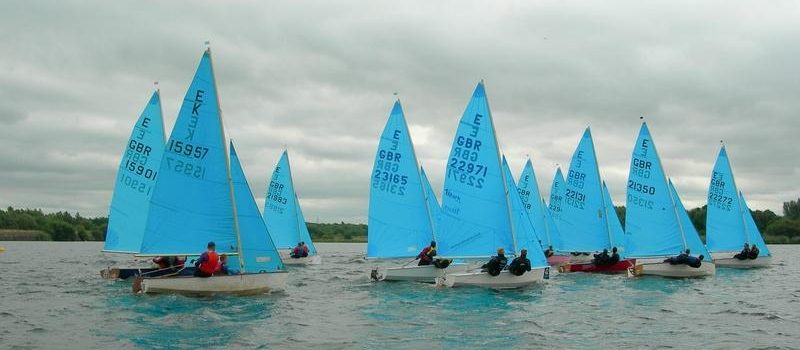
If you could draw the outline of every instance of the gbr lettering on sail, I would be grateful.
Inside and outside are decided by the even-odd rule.
[[[487,169],[485,165],[478,162],[482,144],[477,138],[481,123],[484,116],[481,114],[476,114],[473,120],[471,133],[467,136],[457,136],[456,145],[453,149],[453,154],[448,163],[447,176],[463,184],[477,188],[482,190],[487,173]]]

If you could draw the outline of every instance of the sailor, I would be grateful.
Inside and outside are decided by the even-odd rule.
[[[618,263],[620,260],[620,256],[619,256],[617,247],[613,247],[612,250],[612,254],[608,261],[608,264],[611,265]]]
[[[211,277],[217,269],[219,265],[219,257],[215,250],[215,243],[212,241],[207,244],[207,251],[202,253],[198,259],[195,263],[196,268],[194,275],[196,277]]]
[[[521,276],[526,272],[531,270],[531,263],[527,256],[527,250],[523,248],[520,252],[520,256],[514,259],[508,267],[509,272],[517,276]]]
[[[221,254],[219,257],[219,263],[216,269],[214,274],[217,275],[228,275],[229,273],[228,266],[227,264],[228,258],[227,254]]]
[[[550,245],[544,252],[545,257],[548,258],[554,255],[554,251],[552,245]]]
[[[757,259],[760,253],[760,251],[756,245],[753,245],[750,250],[748,256],[749,259]]]
[[[308,255],[308,248],[301,240],[293,249],[290,255],[291,258],[298,258],[307,257]]]
[[[702,254],[697,257],[689,256],[688,255],[686,262],[687,265],[694,268],[699,268],[701,265],[701,263],[704,258]]]
[[[433,257],[437,255],[436,248],[436,241],[431,241],[429,246],[425,247],[416,257],[419,261],[418,266],[422,266],[429,265],[433,263]]]
[[[667,262],[673,265],[686,264],[690,253],[690,249],[686,249],[686,250],[677,256],[668,258],[663,261]]]
[[[497,255],[491,258],[489,262],[483,265],[482,266],[483,271],[488,272],[490,275],[495,276],[499,275],[502,270],[506,267],[507,263],[507,259],[504,254],[504,248],[500,246],[497,250]]]
[[[592,255],[594,256],[593,263],[596,265],[607,265],[609,261],[610,257],[608,253],[608,249],[604,249],[602,253]]]
[[[744,243],[743,250],[733,257],[739,260],[745,260],[749,258],[751,250],[748,243]]]

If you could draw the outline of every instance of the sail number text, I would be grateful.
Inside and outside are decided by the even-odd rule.
[[[724,176],[721,172],[713,171],[708,197],[708,204],[715,207],[729,212],[732,208],[733,198],[725,195],[725,188],[726,184],[724,180]]]
[[[406,191],[406,186],[408,183],[408,176],[399,174],[401,160],[404,159],[399,151],[398,153],[400,138],[402,134],[402,130],[395,130],[392,134],[390,150],[379,149],[378,155],[373,172],[372,181],[372,187],[373,189],[397,195],[404,196]]]
[[[192,158],[201,159],[205,158],[209,151],[207,147],[198,146],[182,141],[170,140],[167,146],[167,151],[186,156]]]

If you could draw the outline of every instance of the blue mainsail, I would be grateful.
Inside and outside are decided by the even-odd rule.
[[[316,249],[312,241],[294,188],[291,168],[287,151],[284,151],[272,174],[265,197],[263,217],[269,231],[272,235],[278,249],[291,249],[300,242],[305,242],[309,249],[309,256],[316,255]]]
[[[149,202],[152,195],[162,156],[164,147],[165,136],[160,98],[160,94],[157,89],[152,95],[133,128],[122,157],[118,171],[109,212],[108,225],[103,252],[138,253],[141,245],[145,227]]]
[[[620,253],[623,254],[625,250],[624,246],[625,242],[624,230],[617,214],[609,191],[604,180],[603,185],[603,194],[605,198],[604,204],[605,208],[604,213],[608,219],[608,222],[610,234],[610,247],[617,247]]]
[[[741,250],[744,243],[752,243],[748,236],[743,215],[743,209],[739,200],[739,196],[725,147],[721,146],[711,177],[708,194],[708,199],[706,229],[706,238],[709,250],[713,252],[731,252]]]
[[[436,237],[429,207],[425,196],[418,163],[415,155],[412,141],[400,102],[396,100],[381,136],[371,176],[370,200],[369,204],[367,258],[388,258],[413,257]]]
[[[511,229],[509,206],[494,127],[483,82],[477,85],[457,128],[447,163],[442,202],[442,214],[437,228],[440,236],[439,254],[443,256],[458,257],[483,257],[495,255],[497,247],[504,247],[507,252],[515,252]]]
[[[563,249],[567,251],[590,252],[611,248],[609,231],[604,208],[604,199],[602,191],[602,182],[600,178],[596,156],[590,129],[587,127],[572,157],[571,163],[567,174],[561,216],[564,231],[561,237]]]
[[[626,204],[626,232],[625,257],[633,257],[668,256],[680,253],[687,246],[684,238],[660,159],[646,123],[643,123],[633,151],[628,180]]]
[[[241,256],[237,257],[243,264],[243,272],[248,273],[271,272],[284,270],[284,266],[263,219],[250,188],[232,141],[230,147],[231,176],[233,185],[238,223],[241,248]]]
[[[668,180],[670,191],[670,193],[675,204],[675,209],[680,221],[681,228],[684,235],[686,248],[691,250],[692,255],[698,255],[702,254],[709,261],[711,261],[711,256],[705,245],[704,245],[685,208],[671,180]]]
[[[542,199],[533,167],[530,159],[528,159],[520,176],[517,186],[519,195],[537,233],[542,241],[542,246],[546,248],[552,244],[553,228],[548,226],[546,214],[546,207],[542,203]]]
[[[745,221],[745,226],[749,241],[751,245],[756,245],[759,249],[759,256],[769,256],[771,255],[767,246],[752,216],[750,209],[745,200],[741,192],[739,192],[739,200],[741,204],[743,217]]]
[[[550,216],[554,223],[555,226],[562,236],[564,229],[562,219],[562,209],[566,184],[562,173],[560,167],[558,167],[554,176],[551,188],[549,205],[548,205]],[[553,245],[556,251],[564,251],[561,247],[560,235],[558,240],[559,246]]]
[[[435,225],[440,215],[441,208],[437,199],[436,195],[431,186],[424,170],[421,166],[420,168],[420,174],[424,192],[425,197],[426,197],[431,218]]]
[[[527,257],[530,259],[532,267],[540,267],[549,266],[543,252],[542,242],[539,238],[522,200],[505,157],[503,155],[502,160],[502,165],[506,183],[508,187],[507,193],[510,203],[516,243],[515,245],[517,250],[516,252],[517,256],[522,249],[528,249]]]
[[[515,241],[517,250],[516,254],[522,249],[536,250],[543,251],[543,243],[536,230],[525,206],[522,200],[505,156],[502,156],[502,166],[508,193],[510,207]]]
[[[193,80],[186,94],[160,164],[157,181],[152,194],[144,235],[140,251],[144,255],[191,255],[204,251],[209,241],[215,241],[218,253],[236,253],[238,249],[234,227],[232,191],[225,139],[212,63],[210,50],[206,50],[201,59]]]
[[[545,202],[544,198],[541,198],[541,205],[542,205],[545,218],[546,226],[550,236],[549,244],[544,248],[552,248],[555,252],[563,251],[561,240],[561,235],[557,224],[553,217],[552,213],[550,209]]]

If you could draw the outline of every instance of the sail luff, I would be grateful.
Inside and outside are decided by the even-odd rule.
[[[724,145],[722,147],[726,154],[727,164],[733,188],[734,193],[737,197],[739,217],[742,223],[743,232],[745,237],[745,243],[752,244],[749,233],[744,217],[744,213],[741,202],[739,201],[740,193],[737,185],[736,185],[734,173],[731,166],[730,157],[727,156],[727,152]]]
[[[605,223],[605,227],[609,242],[609,248],[613,248],[614,244],[609,221],[608,216],[608,206],[605,201],[605,197],[603,194],[603,187],[605,182],[600,175],[599,168],[599,163],[597,159],[595,145],[594,147],[593,136],[591,139],[591,144],[592,154],[595,166],[594,169],[598,179],[602,180],[598,183],[601,200],[601,204],[603,208],[603,212]],[[590,127],[586,127],[589,131],[591,136]]]
[[[431,209],[428,200],[428,198],[425,193],[424,185],[421,180],[419,188],[425,200],[426,211],[428,214],[428,220],[431,228],[431,232],[432,240],[435,241],[437,240],[436,230],[436,226],[431,214],[432,207]],[[405,130],[407,130],[413,161],[417,169],[421,169],[416,153],[413,138],[411,137],[410,130],[406,118],[403,118],[402,120],[404,124]],[[396,102],[400,103],[399,97]]]
[[[685,231],[683,227],[683,225],[680,219],[678,211],[679,210],[676,203],[676,200],[670,191],[670,198],[672,202],[673,210],[678,226],[680,230],[682,239],[683,241],[684,249],[688,248]],[[668,184],[670,187],[674,187],[672,184],[671,179],[668,179]]]
[[[233,224],[237,245],[237,249],[240,272],[245,270],[244,262],[245,258],[242,251],[241,242],[241,236],[233,182],[231,170],[230,152],[226,138],[222,112],[221,107],[219,90],[217,86],[212,56],[210,46],[207,50],[209,57],[209,63],[212,81],[216,94],[215,94],[219,119],[222,147],[225,156],[227,180],[229,189],[233,219]]]

